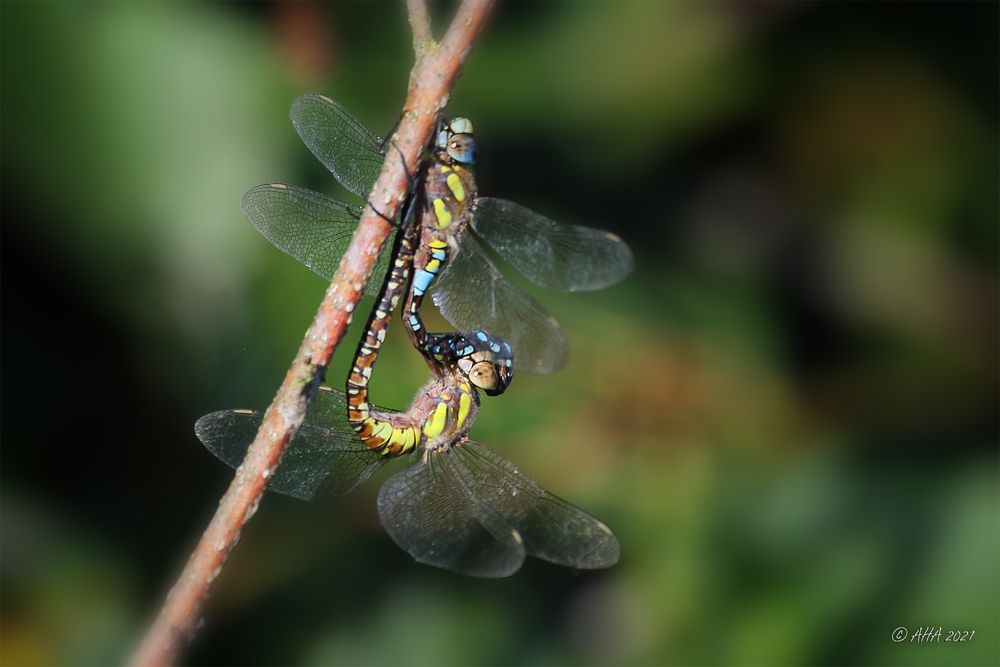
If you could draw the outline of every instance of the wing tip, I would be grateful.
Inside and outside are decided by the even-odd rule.
[[[205,443],[209,431],[211,422],[213,418],[222,413],[223,412],[213,412],[199,417],[194,424],[194,432],[198,439]]]

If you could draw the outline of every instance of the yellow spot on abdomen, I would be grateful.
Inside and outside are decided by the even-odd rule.
[[[446,178],[446,182],[458,202],[464,201],[466,196],[462,182],[460,178],[457,174],[451,173]]]
[[[446,423],[447,413],[447,403],[438,402],[433,414],[427,420],[424,425],[423,430],[424,434],[429,438],[434,438],[440,435],[443,431]]]
[[[390,448],[399,453],[405,453],[413,449],[419,436],[414,426],[394,429],[389,444]]]
[[[391,438],[394,429],[391,424],[387,422],[375,421],[372,434],[366,440],[366,444],[370,444],[379,445],[383,444]],[[375,444],[374,440],[380,441]]]

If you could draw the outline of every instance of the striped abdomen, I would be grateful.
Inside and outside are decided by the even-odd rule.
[[[373,368],[390,323],[391,315],[409,279],[413,261],[417,225],[404,222],[404,227],[397,239],[397,246],[393,254],[393,264],[387,275],[359,346],[346,385],[349,423],[367,448],[378,451],[387,456],[404,454],[414,449],[421,440],[420,430],[415,426],[402,424],[398,426],[391,421],[373,416],[368,400],[368,386]]]

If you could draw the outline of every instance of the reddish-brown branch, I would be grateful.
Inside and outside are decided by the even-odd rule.
[[[192,633],[198,621],[200,609],[247,521],[253,516],[270,476],[280,461],[285,448],[303,420],[310,399],[346,329],[391,228],[382,215],[392,219],[397,215],[409,183],[405,165],[415,165],[428,140],[438,113],[445,107],[462,65],[488,13],[493,0],[464,0],[442,42],[435,49],[421,50],[411,75],[404,115],[393,138],[397,150],[391,150],[369,198],[380,214],[367,205],[348,249],[339,266],[298,351],[234,479],[150,629],[130,662],[133,666],[154,667],[171,664]],[[422,26],[426,17],[410,19]]]
[[[407,0],[406,4],[413,41],[414,50],[418,60],[429,51],[433,42],[433,38],[426,0]]]

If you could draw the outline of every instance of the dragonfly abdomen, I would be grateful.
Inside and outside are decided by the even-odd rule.
[[[399,237],[392,267],[387,275],[376,304],[369,317],[365,333],[359,345],[352,368],[346,382],[348,420],[352,428],[368,449],[377,451],[387,456],[396,456],[411,451],[420,443],[421,437],[419,429],[403,420],[399,423],[394,419],[374,414],[368,402],[368,384],[391,320],[391,314],[406,286],[411,274],[416,233],[416,227],[410,223]]]
[[[368,449],[377,450],[384,456],[390,457],[402,455],[413,451],[420,443],[422,438],[420,429],[412,425],[396,425],[393,420],[377,418],[370,416],[356,424],[352,423],[356,433]]]

